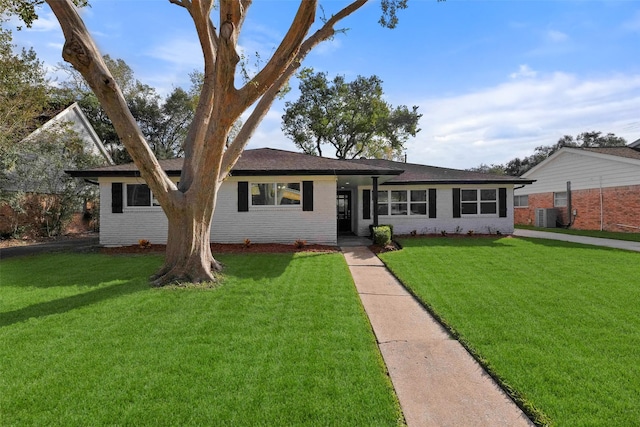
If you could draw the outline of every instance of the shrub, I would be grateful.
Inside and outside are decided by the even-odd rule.
[[[140,239],[138,243],[138,246],[143,249],[147,249],[151,248],[151,244],[148,240],[144,239]]]
[[[391,238],[393,238],[393,225],[391,224],[379,224],[378,227],[388,227],[390,230]],[[374,235],[374,230],[375,226],[371,224],[370,226],[369,224],[370,236],[373,237]]]
[[[303,248],[306,244],[307,243],[305,240],[297,239],[294,243],[294,247],[298,249],[299,249]]]
[[[248,238],[244,240],[244,246],[245,248],[249,248],[250,247],[252,243],[250,239],[248,239]]]
[[[386,225],[381,225],[373,228],[373,240],[374,244],[381,246],[387,246],[391,241],[392,236],[392,232],[390,227]]]

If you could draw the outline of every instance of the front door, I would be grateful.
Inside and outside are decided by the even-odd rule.
[[[351,233],[351,191],[338,191],[337,196],[337,225],[339,233]]]

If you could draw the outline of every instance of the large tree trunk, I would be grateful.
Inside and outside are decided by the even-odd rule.
[[[154,286],[163,286],[169,284],[215,282],[220,278],[218,274],[222,269],[222,265],[215,260],[211,252],[210,241],[210,235],[212,215],[217,193],[217,187],[203,190],[200,198],[196,198],[190,203],[183,203],[177,210],[165,210],[168,221],[168,237],[164,265],[151,279]],[[190,194],[184,196],[189,198]]]

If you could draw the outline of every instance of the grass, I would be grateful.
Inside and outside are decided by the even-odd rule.
[[[515,390],[517,397],[540,424],[548,423],[561,426],[637,426],[640,415],[640,321],[638,307],[640,296],[639,253],[540,239],[498,238],[417,238],[402,240],[404,250],[382,254],[382,259],[407,287],[459,337],[508,388]]]
[[[516,228],[539,231],[551,232],[565,234],[584,236],[590,237],[603,238],[637,242],[640,242],[640,233],[628,232],[629,233],[605,231],[593,230],[582,230],[559,228],[542,228],[533,226],[521,225],[516,225]]]
[[[226,266],[226,281],[216,289],[151,289],[146,278],[160,266],[160,256],[110,256],[98,254],[58,254],[5,260],[0,267],[0,423],[4,425],[212,425],[223,426],[322,425],[360,426],[365,425],[399,425],[403,420],[373,335],[341,254],[297,254],[227,255],[218,257]]]

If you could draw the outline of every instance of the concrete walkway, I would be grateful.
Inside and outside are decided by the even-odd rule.
[[[519,237],[542,238],[542,239],[557,240],[590,245],[614,248],[635,251],[640,251],[640,242],[635,242],[611,239],[582,236],[551,232],[523,229],[515,229],[513,235]]]
[[[344,246],[342,250],[355,282],[356,287],[372,326],[408,426],[457,426],[492,426],[534,426],[526,416],[459,343],[451,338],[438,322],[419,304],[391,274],[377,257],[365,246]]]

